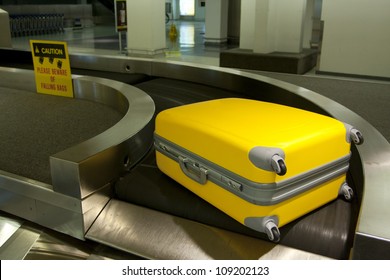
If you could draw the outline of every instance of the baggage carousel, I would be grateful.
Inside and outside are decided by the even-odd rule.
[[[0,68],[0,108],[2,112],[1,127],[0,193],[1,227],[9,229],[7,234],[1,234],[3,241],[0,253],[1,259],[273,259],[390,259],[390,223],[388,219],[390,198],[387,186],[390,176],[390,147],[388,141],[370,124],[358,115],[340,104],[307,89],[263,76],[231,69],[183,63],[169,63],[148,59],[106,56],[71,55],[75,100],[35,94],[34,75],[28,62],[32,55],[27,52],[7,52],[19,58],[18,63],[13,62]],[[340,198],[281,228],[281,241],[277,244],[268,241],[266,236],[243,226],[185,189],[160,172],[156,166],[152,141],[155,114],[164,109],[200,101],[225,97],[242,97],[284,104],[331,116],[353,125],[361,130],[365,138],[365,144],[352,148],[351,166],[346,179],[356,194],[353,202],[347,202]]]

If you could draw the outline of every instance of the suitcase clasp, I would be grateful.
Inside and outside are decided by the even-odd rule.
[[[184,174],[193,180],[203,185],[206,184],[207,180],[208,170],[205,168],[196,164],[196,163],[191,161],[187,158],[180,156],[178,158],[180,167]]]

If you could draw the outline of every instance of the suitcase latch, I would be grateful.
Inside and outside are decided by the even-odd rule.
[[[206,184],[207,180],[208,170],[205,168],[191,161],[187,158],[180,156],[178,158],[180,167],[184,174],[193,180],[203,185]]]
[[[241,192],[243,191],[243,187],[242,184],[239,183],[227,177],[223,176],[222,175],[221,180],[222,182],[231,188],[235,189]]]

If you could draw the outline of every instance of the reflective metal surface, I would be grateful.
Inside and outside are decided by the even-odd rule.
[[[75,97],[102,103],[123,113],[124,117],[114,126],[102,133],[88,140],[66,150],[51,156],[50,160],[51,174],[53,185],[49,185],[0,170],[0,193],[2,197],[0,204],[0,209],[34,222],[71,235],[80,239],[84,239],[84,234],[108,201],[112,195],[111,183],[117,179],[119,175],[138,162],[151,146],[152,125],[151,120],[154,114],[154,104],[150,97],[137,88],[121,83],[104,79],[77,76],[73,78]],[[0,86],[35,92],[34,72],[27,70],[8,68],[0,68]]]
[[[135,254],[150,259],[236,259],[273,259],[285,256],[296,259],[327,259],[324,257],[316,255],[242,235],[195,222],[113,199],[109,203],[87,234],[87,238],[115,247],[118,247]]]
[[[2,247],[7,240],[16,232],[21,225],[21,223],[17,221],[8,219],[4,217],[0,217],[0,247]]]
[[[101,78],[89,77],[75,77],[73,80],[75,97],[103,103],[125,113],[123,119],[114,126],[102,133],[78,145],[51,156],[50,160],[51,172],[53,180],[53,190],[82,199],[116,178],[128,168],[134,165],[146,152],[150,148],[152,131],[151,120],[154,114],[154,103],[150,97],[137,88],[118,82]],[[137,141],[138,137],[145,140]]]
[[[23,220],[9,215],[3,215],[0,211],[0,235],[1,239],[0,250],[0,260],[14,260],[23,259],[34,243],[38,239],[40,232],[39,230],[35,230],[28,228],[23,225]]]
[[[89,259],[94,260],[126,259],[126,260],[141,259],[131,254],[111,248],[101,244],[90,241],[82,241],[27,221],[0,211],[0,237],[2,242],[0,245],[0,260],[85,260]]]

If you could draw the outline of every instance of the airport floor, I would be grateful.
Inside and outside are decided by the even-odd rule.
[[[12,46],[16,49],[30,49],[29,40],[51,40],[66,41],[70,53],[87,53],[105,55],[113,55],[126,56],[126,34],[120,34],[116,32],[115,26],[102,25],[73,30],[68,28],[62,33],[58,33],[32,36],[16,37],[12,39]],[[166,24],[167,42],[167,51],[179,49],[180,53],[168,55],[163,54],[156,56],[157,59],[166,60],[190,62],[194,62],[208,65],[219,66],[219,54],[220,48],[216,47],[205,47],[203,43],[203,36],[205,32],[205,26],[204,22],[190,21],[172,21]],[[168,33],[172,23],[176,26],[178,33],[177,45],[173,47],[169,40]],[[121,49],[119,36],[121,36],[122,47]]]

